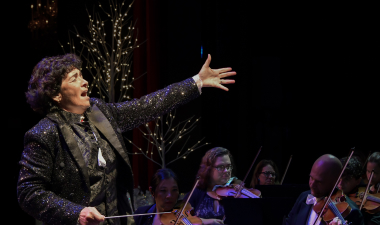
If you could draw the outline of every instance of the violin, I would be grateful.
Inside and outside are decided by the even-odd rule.
[[[374,214],[380,211],[380,193],[373,194],[369,194],[368,192],[366,199],[365,197],[363,208],[365,209],[365,211],[371,214]]]
[[[370,214],[374,214],[380,211],[380,193],[372,193],[370,192],[366,195],[364,203],[362,204],[366,191],[366,187],[359,187],[357,191],[353,193],[347,195],[356,205],[361,206],[365,209],[365,211],[369,213]],[[341,190],[338,190],[335,195],[335,196],[332,201],[338,202],[346,201],[341,199],[345,197],[343,194]]]
[[[214,191],[216,192],[208,192],[209,196],[215,199],[220,199],[224,197],[247,198],[262,198],[261,193],[259,190],[255,189],[252,188],[248,189],[244,187],[241,188],[242,184],[230,184],[223,187],[219,187]],[[239,194],[238,194],[240,187],[241,189]]]
[[[338,202],[346,201],[345,200],[346,196],[350,198],[356,205],[360,206],[362,202],[362,200],[364,196],[365,188],[363,187],[359,187],[357,191],[349,194],[344,195],[342,191],[340,190],[338,190],[333,201]]]
[[[216,185],[213,189],[214,192],[215,190],[215,194],[211,193],[208,192],[208,195],[216,199],[220,199],[222,197],[246,198],[261,198],[261,193],[259,190],[255,189],[252,188],[248,189],[244,187],[244,183],[256,160],[258,156],[261,151],[262,146],[261,146],[254,159],[248,171],[247,172],[243,181],[238,181],[241,183],[237,184],[231,184],[231,182],[235,179],[237,179],[235,177],[231,178],[225,185]]]
[[[345,196],[341,196],[341,193],[337,192],[335,195],[331,196],[331,197],[327,203],[327,208],[325,208],[322,214],[322,218],[325,222],[329,223],[336,217],[338,217],[341,221],[345,221],[345,217],[349,215],[352,209],[349,205],[345,200]],[[324,198],[316,203],[313,207],[313,210],[318,214],[320,214],[322,210],[322,207],[325,205],[328,198]],[[342,224],[346,224],[345,222]]]
[[[161,224],[166,225],[202,225],[203,223],[201,219],[193,215],[193,209],[189,202],[189,200],[193,193],[195,188],[197,185],[199,181],[199,177],[198,177],[196,182],[194,185],[192,190],[181,209],[179,210],[176,209],[172,211],[172,213],[167,214],[160,217]]]
[[[380,211],[380,193],[378,193],[380,186],[377,190],[376,193],[371,193],[370,189],[370,185],[373,177],[374,171],[375,170],[372,170],[370,176],[369,181],[365,190],[364,195],[362,198],[362,201],[360,205],[360,209],[364,208],[364,210],[370,214],[372,214],[376,213]]]
[[[338,217],[341,221],[343,225],[347,225],[348,224],[344,218],[349,215],[352,210],[352,209],[347,202],[343,201],[345,199],[340,197],[339,198],[339,202],[331,200],[333,199],[337,199],[337,194],[333,194],[338,183],[341,178],[344,171],[347,166],[348,163],[354,152],[355,151],[351,150],[351,153],[347,160],[335,184],[328,197],[318,201],[313,207],[313,210],[318,214],[318,218],[314,221],[314,225],[321,217],[326,223],[330,223],[335,217]]]
[[[259,190],[251,188],[252,189],[248,189],[244,187],[244,182],[246,179],[256,160],[260,152],[262,147],[261,146],[255,157],[248,171],[247,172],[243,181],[239,181],[239,184],[231,184],[232,181],[236,179],[237,180],[238,179],[234,177],[230,178],[228,182],[224,185],[218,185],[214,186],[213,191],[215,191],[215,193],[211,192],[207,192],[208,195],[213,198],[218,200],[222,197],[246,198],[261,198],[261,193]]]
[[[173,213],[163,214],[160,216],[160,220],[163,225],[172,225],[176,223],[176,220],[178,225],[202,225],[202,221],[199,217],[195,216],[193,210],[193,209],[189,202],[184,209],[182,213],[181,214],[179,209],[175,209],[171,212]]]

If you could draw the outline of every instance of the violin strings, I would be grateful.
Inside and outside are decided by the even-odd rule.
[[[354,152],[352,149],[351,152],[345,163],[344,167],[343,167],[339,176],[334,186],[334,189],[332,189],[328,197],[328,199],[323,206],[321,212],[323,212],[331,199],[331,197],[333,193],[335,188],[338,184],[339,181],[342,176],[343,173],[347,166],[347,165],[351,158]],[[313,225],[315,225],[317,221],[321,218],[322,213],[320,213],[317,218],[314,222]]]
[[[192,224],[187,218],[187,216],[186,218],[184,215],[182,215],[183,219],[182,217],[182,221],[181,218],[177,219],[181,221],[179,223],[181,223],[181,222],[185,224],[186,225],[192,225]]]
[[[190,221],[186,218],[183,218],[182,222],[183,222],[187,225],[191,225]]]
[[[259,198],[259,197],[249,191],[248,191],[244,189],[242,190],[243,194],[244,194],[250,197],[251,198]]]
[[[176,214],[178,222],[179,225],[182,223],[186,225],[192,225],[188,219],[183,215],[185,214],[183,214],[180,216],[178,215],[177,210]]]
[[[330,210],[331,209],[335,216],[339,218],[342,222],[345,221],[341,214],[335,205],[332,201],[330,201],[329,206]],[[346,224],[345,222],[344,224]]]
[[[191,192],[188,196],[188,198],[187,198],[185,203],[179,213],[179,215],[176,221],[175,221],[174,225],[178,225],[177,224],[179,221],[180,216],[183,215],[183,210],[184,212],[186,205],[187,207],[188,202],[194,191],[199,181],[199,177],[198,177],[196,182]]]

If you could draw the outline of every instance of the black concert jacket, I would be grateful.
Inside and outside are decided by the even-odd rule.
[[[47,224],[76,224],[77,220],[82,209],[89,206],[90,196],[90,185],[88,169],[68,124],[62,121],[57,111],[49,114],[24,135],[24,148],[20,162],[20,171],[17,186],[17,194],[19,203],[22,209],[35,218]],[[126,197],[127,191],[133,197],[133,175],[122,133],[146,123],[199,96],[200,94],[197,86],[193,79],[189,78],[181,82],[170,85],[163,89],[140,98],[120,103],[106,103],[100,99],[90,98],[91,109],[87,113],[88,119],[113,147],[118,155],[122,158],[117,180],[118,192],[118,204],[119,214],[131,213],[130,206]]]

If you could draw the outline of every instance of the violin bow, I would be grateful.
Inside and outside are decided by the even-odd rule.
[[[351,152],[345,163],[344,167],[343,167],[339,176],[337,180],[328,197],[324,204],[322,209],[317,218],[314,222],[313,225],[315,225],[317,221],[319,221],[321,216],[329,202],[330,202],[331,198],[332,195],[334,191],[336,186],[338,185],[339,181],[340,180],[342,175],[345,170],[346,166],[347,168],[348,163],[350,160],[354,152],[353,148],[352,150],[351,148]],[[342,222],[344,222],[343,220]]]
[[[281,186],[283,182],[286,174],[288,170],[290,163],[292,159],[292,155],[291,155],[289,160],[285,171],[281,180],[280,184]]]
[[[369,190],[370,185],[373,177],[374,171],[375,170],[372,170],[370,176],[366,189],[365,193],[362,200],[359,210],[361,210],[363,206],[363,204],[367,196],[367,194]]]
[[[262,147],[261,145],[251,165],[244,178],[240,185],[238,190],[235,195],[234,198],[236,198],[240,195],[242,188],[243,190],[245,180],[246,180],[248,175],[252,168],[260,152],[261,152]]]
[[[131,214],[127,215],[113,216],[105,217],[105,219],[109,219],[118,218],[124,217],[139,216],[144,216],[151,215],[160,214],[173,213],[171,212],[159,212],[157,213],[152,213],[136,214]]]
[[[174,225],[178,225],[177,224],[180,220],[182,214],[187,205],[189,200],[193,193],[199,181],[199,177],[198,177],[196,182],[191,192],[187,198],[185,203],[182,208],[178,216],[176,221],[175,221]]]

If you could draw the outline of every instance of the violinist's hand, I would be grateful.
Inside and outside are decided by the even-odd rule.
[[[81,210],[79,217],[78,222],[80,225],[97,225],[101,222],[104,221],[104,216],[99,213],[96,208],[92,207],[87,207]]]
[[[199,218],[203,221],[202,222],[204,225],[209,224],[213,225],[218,224],[223,224],[225,223],[221,220],[217,219],[207,219]]]
[[[331,225],[342,225],[343,224],[341,220],[337,217],[336,217],[328,224]]]
[[[235,83],[235,80],[223,79],[221,79],[227,77],[231,76],[236,75],[236,72],[232,71],[231,72],[232,68],[228,68],[212,69],[209,67],[211,60],[211,56],[209,53],[206,61],[202,67],[199,73],[199,76],[203,83],[203,87],[214,87],[219,88],[223,90],[228,91],[228,87],[227,89],[223,84],[230,84]]]

